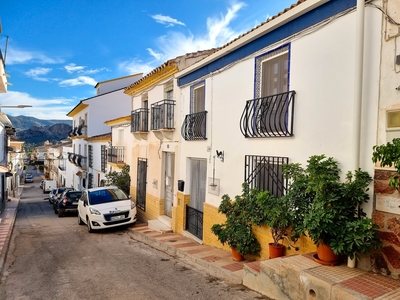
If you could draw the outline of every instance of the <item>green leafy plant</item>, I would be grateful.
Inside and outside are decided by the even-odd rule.
[[[375,145],[373,148],[372,162],[377,163],[379,160],[382,167],[394,167],[397,173],[390,178],[389,182],[389,186],[395,189],[399,189],[400,183],[400,176],[399,178],[400,170],[400,138],[396,138],[391,142],[389,142],[384,145]]]
[[[106,173],[106,177],[108,181],[108,185],[114,185],[123,190],[128,196],[130,192],[130,177],[129,172],[130,168],[129,165],[125,165],[122,169],[121,172],[118,172],[114,171],[107,174]]]
[[[231,247],[236,249],[240,254],[245,255],[249,254],[254,255],[259,255],[261,247],[252,230],[252,224],[248,207],[250,202],[249,199],[255,196],[255,193],[249,191],[246,185],[244,185],[242,194],[235,196],[235,199],[231,199],[228,195],[223,195],[221,203],[218,209],[219,212],[226,215],[226,222],[222,224],[214,224],[211,229],[214,234],[218,237],[219,241],[223,244],[227,243]]]
[[[369,200],[368,191],[368,186],[372,180],[368,173],[361,170],[347,173],[345,182],[340,182],[340,170],[338,164],[333,158],[329,158],[324,155],[318,155],[310,157],[306,168],[297,172],[302,176],[298,177],[293,177],[293,185],[300,178],[302,190],[305,194],[312,198],[309,204],[309,208],[304,215],[303,229],[317,245],[322,242],[331,246],[332,250],[337,254],[353,255],[357,252],[365,253],[378,245],[378,241],[376,233],[376,227],[367,225],[372,223],[371,219],[365,217],[365,214],[361,208],[361,204]],[[355,235],[359,237],[354,240]]]

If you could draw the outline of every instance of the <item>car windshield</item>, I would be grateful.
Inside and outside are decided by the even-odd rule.
[[[113,188],[115,189],[104,189],[93,191],[88,192],[89,199],[89,203],[90,205],[94,205],[117,201],[126,200],[129,198],[126,195],[122,190]]]
[[[72,200],[76,200],[80,198],[82,193],[81,191],[75,191],[73,192],[68,192],[66,193],[66,197]]]

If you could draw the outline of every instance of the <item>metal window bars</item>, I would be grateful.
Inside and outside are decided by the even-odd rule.
[[[295,90],[287,92],[246,101],[246,105],[243,111],[240,121],[240,129],[243,135],[247,138],[279,137],[292,136],[293,134],[293,126],[294,108]]]
[[[148,119],[149,109],[145,108],[140,108],[131,112],[131,132],[148,132]]]
[[[186,115],[185,119],[181,128],[181,133],[183,138],[188,141],[195,140],[206,140],[207,138],[206,133],[206,129],[207,111],[202,111],[204,112],[199,112],[191,114]]]
[[[276,196],[281,196],[285,194],[287,188],[288,182],[287,178],[283,174],[283,165],[287,165],[289,162],[289,157],[264,156],[246,155],[245,158],[245,165],[244,180],[249,186],[249,188],[254,189],[268,191],[272,194]]]

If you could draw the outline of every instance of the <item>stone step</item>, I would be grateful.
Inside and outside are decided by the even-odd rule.
[[[159,220],[160,219],[156,219],[154,220],[149,220],[148,223],[148,227],[149,229],[163,233],[168,233],[172,232],[172,228]]]

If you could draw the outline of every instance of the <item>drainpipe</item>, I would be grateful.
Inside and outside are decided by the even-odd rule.
[[[362,103],[363,75],[364,42],[364,24],[365,4],[365,0],[357,0],[356,21],[355,51],[355,79],[354,86],[355,90],[354,95],[354,134],[353,138],[354,144],[354,169],[357,170],[360,166],[360,155],[361,133],[361,125]]]

